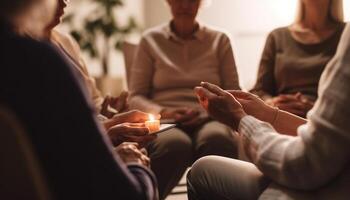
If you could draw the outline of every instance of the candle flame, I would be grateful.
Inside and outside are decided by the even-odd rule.
[[[154,115],[150,114],[149,115],[149,119],[150,121],[154,121],[155,119]]]

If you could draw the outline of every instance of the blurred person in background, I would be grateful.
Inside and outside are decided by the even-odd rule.
[[[52,43],[56,45],[61,52],[67,57],[78,70],[83,79],[97,109],[104,117],[111,118],[115,114],[119,112],[127,111],[127,101],[128,93],[123,91],[119,97],[113,97],[107,96],[103,98],[101,93],[97,87],[94,79],[89,73],[85,62],[82,56],[79,45],[77,43],[73,38],[68,35],[61,32],[55,29],[61,22],[67,6],[70,0],[58,0],[58,7],[57,11],[53,20],[49,25],[46,30],[46,36]],[[109,109],[111,107],[114,109]]]
[[[94,78],[89,73],[81,53],[79,46],[75,40],[69,36],[55,29],[60,24],[66,8],[70,0],[57,0],[58,6],[54,17],[52,21],[45,30],[45,36],[52,42],[71,65],[74,66],[79,75],[84,81],[84,85],[89,93],[89,94],[95,105],[97,111],[100,111],[101,115],[97,115],[106,129],[110,138],[111,138],[114,145],[117,146],[123,142],[132,142],[139,143],[143,146],[149,141],[154,140],[155,136],[149,136],[147,131],[145,131],[144,121],[148,120],[148,114],[143,112],[134,110],[132,111],[127,111],[128,107],[127,102],[128,93],[124,92],[117,98],[107,96],[104,100],[96,86]],[[109,110],[110,107],[114,108],[115,112],[113,114],[113,110]],[[130,143],[126,146],[132,146]]]
[[[76,67],[51,45],[46,42],[42,42],[46,35],[46,28],[52,22],[56,7],[57,0],[1,0],[0,5],[0,64],[1,68],[0,79],[0,102],[13,111],[25,129],[33,146],[49,185],[50,191],[55,199],[108,199],[112,198],[125,199],[157,199],[157,193],[156,182],[149,168],[149,158],[134,144],[125,144],[116,149],[113,148],[112,144],[106,136],[106,131],[100,126],[96,116],[96,110],[86,89],[82,78]],[[144,132],[148,133],[148,128],[143,128]]]
[[[257,81],[254,87],[251,91],[259,96],[268,104],[300,116],[305,117],[307,112],[312,108],[317,97],[318,83],[321,75],[326,65],[334,55],[343,30],[345,25],[343,18],[343,7],[342,0],[299,0],[296,20],[290,26],[279,28],[271,32],[267,39],[260,63]]]
[[[178,124],[178,128],[170,130],[159,135],[157,139],[149,145],[148,149],[152,164],[152,169],[156,176],[159,184],[160,198],[164,199],[178,182],[189,165],[196,159],[206,155],[219,155],[233,158],[237,156],[237,150],[234,139],[229,128],[225,125],[209,118],[205,111],[198,104],[193,88],[203,80],[215,83],[226,89],[240,89],[237,71],[229,37],[224,33],[200,23],[196,20],[198,11],[205,2],[204,0],[167,0],[172,16],[171,22],[148,30],[143,35],[137,51],[131,71],[130,92],[130,107],[144,111],[161,115],[162,119],[169,119]]]

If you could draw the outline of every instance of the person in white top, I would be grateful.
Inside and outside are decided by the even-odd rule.
[[[210,83],[202,83],[201,87],[196,88],[199,99],[203,107],[207,109],[212,117],[230,126],[233,130],[237,130],[244,139],[245,152],[253,163],[213,156],[200,159],[193,166],[188,176],[189,199],[193,200],[214,199],[338,199],[349,199],[350,167],[350,106],[350,28],[349,23],[345,29],[340,41],[335,57],[330,61],[321,77],[318,90],[319,98],[315,103],[314,108],[308,113],[307,120],[270,106],[254,95],[239,91],[226,91]]]

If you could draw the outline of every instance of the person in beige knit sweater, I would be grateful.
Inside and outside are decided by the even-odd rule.
[[[152,164],[152,169],[156,175],[159,183],[160,197],[164,198],[177,183],[188,166],[196,159],[206,155],[219,155],[234,158],[237,153],[234,139],[228,127],[214,120],[210,119],[204,110],[199,105],[192,89],[202,81],[210,81],[226,89],[240,89],[238,77],[232,49],[229,37],[223,32],[200,23],[196,21],[197,12],[203,2],[202,0],[167,0],[171,10],[172,18],[170,22],[151,29],[144,33],[140,42],[131,71],[130,92],[130,107],[157,114],[161,114],[162,119],[169,119],[178,124],[178,128],[170,130],[159,135],[157,139],[149,145],[148,149]]]

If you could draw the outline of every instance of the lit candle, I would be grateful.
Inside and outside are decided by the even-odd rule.
[[[150,114],[149,115],[149,120],[145,122],[146,127],[149,129],[150,133],[158,131],[160,127],[160,121],[156,119],[155,119],[154,115]]]

